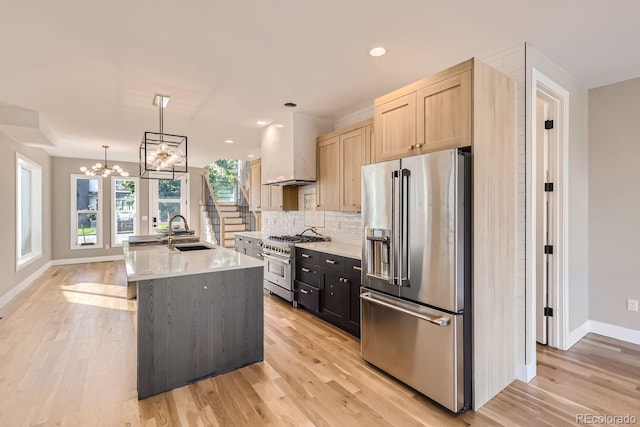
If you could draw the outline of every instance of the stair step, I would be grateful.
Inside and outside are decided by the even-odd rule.
[[[242,224],[243,222],[241,217],[237,217],[233,216],[235,217],[225,217],[225,224],[229,225],[232,224]]]
[[[238,211],[220,211],[218,212],[221,217],[228,218],[239,218],[240,216],[240,212]]]
[[[234,248],[235,246],[235,238],[233,239],[225,239],[223,242],[223,247],[228,248]]]
[[[225,226],[225,232],[231,232],[246,231],[246,226],[243,224],[228,224],[228,222]]]
[[[218,204],[218,210],[222,212],[233,211],[237,211],[238,209],[236,205],[235,204],[227,205],[222,205]]]
[[[235,206],[235,203],[231,201],[219,201],[217,202],[218,206]]]

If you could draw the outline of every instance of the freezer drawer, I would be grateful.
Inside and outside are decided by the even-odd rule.
[[[463,348],[463,315],[455,315],[431,309],[374,292],[367,291],[361,294],[361,353],[363,358],[419,391],[454,412],[459,412],[467,408],[470,403],[470,396],[465,396]]]

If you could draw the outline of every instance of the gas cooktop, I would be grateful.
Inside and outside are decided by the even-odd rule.
[[[310,236],[304,235],[297,234],[293,235],[269,236],[268,239],[270,240],[282,242],[299,243],[315,242],[319,242],[328,241],[329,239],[328,237],[320,236]]]

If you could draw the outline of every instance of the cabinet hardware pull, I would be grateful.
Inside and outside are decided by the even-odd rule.
[[[310,294],[308,293],[310,292],[304,289],[301,289],[300,292],[306,295],[306,294]]]
[[[416,148],[420,148],[424,145],[422,144],[418,144],[417,143]]]
[[[353,270],[360,271],[362,270],[362,268],[358,266],[352,266]]]
[[[301,268],[302,271],[307,273],[311,271],[307,268],[303,268],[305,267]]]
[[[336,261],[328,259],[324,261],[327,263],[332,264],[336,264]]]
[[[409,150],[413,150],[414,149],[414,145],[410,145],[408,148]]]
[[[310,255],[306,254],[307,253],[303,253],[300,255],[304,258],[310,258]]]

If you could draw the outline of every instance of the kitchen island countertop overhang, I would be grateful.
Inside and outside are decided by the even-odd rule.
[[[262,261],[219,246],[214,246],[210,249],[206,250],[183,252],[176,250],[172,251],[165,245],[137,246],[125,246],[123,250],[128,282],[134,281],[173,277],[255,267],[260,267],[264,265]]]

